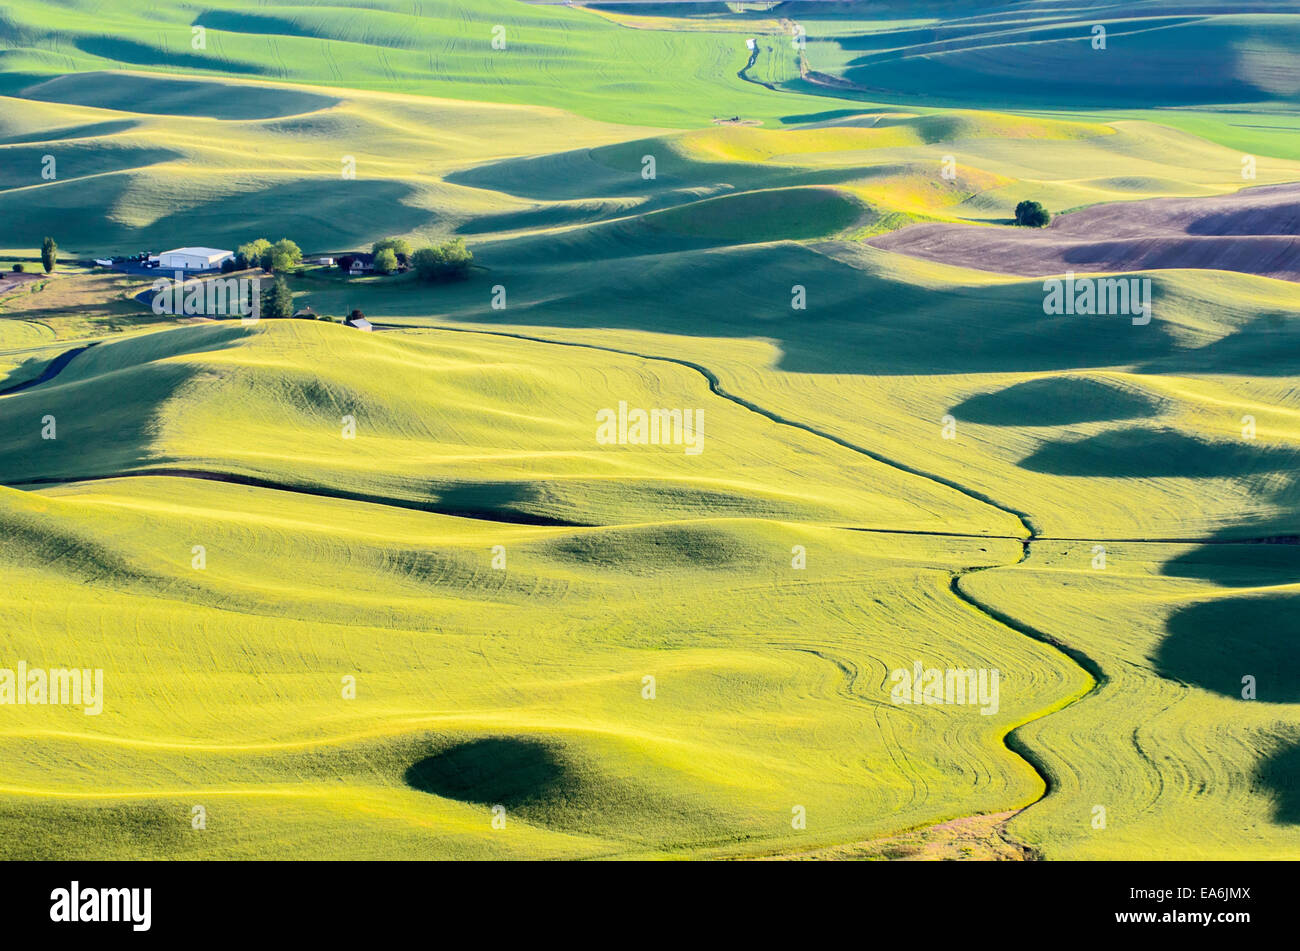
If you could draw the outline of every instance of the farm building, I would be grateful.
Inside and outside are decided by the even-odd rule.
[[[373,325],[364,317],[350,317],[344,321],[346,326],[365,331],[373,332]]]
[[[158,257],[159,267],[166,269],[202,271],[219,268],[223,261],[234,257],[233,251],[202,247],[186,247],[163,252]]]

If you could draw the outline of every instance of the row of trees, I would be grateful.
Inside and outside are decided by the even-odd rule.
[[[233,259],[229,259],[222,264],[222,271],[226,273],[236,270],[258,267],[270,272],[283,272],[299,267],[302,262],[302,252],[298,245],[290,239],[283,238],[273,243],[263,237],[239,246]]]
[[[474,257],[460,237],[438,246],[429,246],[412,251],[407,240],[400,238],[386,238],[372,244],[373,267],[377,273],[390,274],[404,267],[413,267],[421,280],[439,282],[463,279],[467,276]],[[282,274],[299,266],[302,261],[302,252],[295,242],[285,238],[273,243],[263,237],[239,246],[233,259],[222,263],[223,272],[259,267],[277,274],[273,284],[262,293],[261,314],[264,318],[284,319],[292,317],[295,310],[292,291]],[[339,267],[349,270],[355,257],[342,255],[338,260]]]
[[[458,238],[437,246],[428,246],[412,251],[409,242],[402,238],[390,237],[374,242],[371,249],[373,271],[377,273],[387,275],[408,267],[414,269],[421,280],[439,282],[464,279],[468,274],[474,257],[466,246],[463,238]],[[350,270],[355,260],[353,254],[338,257],[338,266],[345,271]]]
[[[421,280],[439,282],[462,280],[467,277],[473,260],[472,252],[467,249],[463,238],[458,238],[438,246],[421,248],[411,255],[411,263]]]

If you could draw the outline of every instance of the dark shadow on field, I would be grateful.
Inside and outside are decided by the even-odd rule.
[[[1255,677],[1257,702],[1284,703],[1300,702],[1300,595],[1276,594],[1250,597],[1230,597],[1194,603],[1173,613],[1166,623],[1166,635],[1151,659],[1157,674],[1236,699],[1242,699],[1243,676]]]
[[[1161,106],[1263,102],[1285,97],[1252,82],[1236,47],[1251,44],[1251,27],[1219,24],[1184,9],[1182,17],[1107,19],[1108,38],[1131,53],[1129,64],[1122,72],[1100,66],[1097,58],[1114,54],[1092,49],[1090,27],[1095,21],[1081,17],[1078,8],[1039,12],[1044,18],[1027,29],[1023,21],[990,26],[971,20],[968,24],[947,22],[947,29],[931,37],[926,30],[891,35],[886,41],[900,46],[881,50],[878,36],[840,35],[832,38],[839,48],[866,51],[837,74],[877,100],[959,107],[999,103],[1001,108],[1039,106],[1055,109],[1118,106]],[[844,95],[839,88],[824,88],[824,95]]]
[[[304,178],[252,192],[222,196],[153,223],[147,230],[149,236],[164,235],[154,243],[184,242],[183,236],[198,233],[221,240],[221,247],[233,248],[253,235],[264,235],[272,240],[287,235],[313,235],[317,241],[330,241],[342,249],[368,247],[374,236],[382,232],[398,234],[435,225],[440,220],[437,213],[405,203],[415,191],[412,186],[398,181],[358,179],[349,181],[333,175],[316,178]],[[370,209],[370,214],[358,214],[358,208]]]
[[[511,737],[494,737],[465,742],[419,760],[411,765],[404,774],[405,782],[416,790],[445,798],[485,805],[502,805],[512,810],[525,810],[529,807],[568,798],[578,783],[554,748],[536,739]]]
[[[194,19],[193,24],[227,33],[272,37],[278,36],[340,40],[338,30],[311,24],[309,15],[297,20],[271,14],[239,11],[206,10]],[[398,49],[416,49],[422,46],[422,37],[405,31],[389,36],[368,31],[359,31],[348,34],[345,42]],[[420,15],[418,6],[415,15]]]
[[[316,93],[281,87],[258,87],[255,95],[248,95],[248,87],[228,83],[103,72],[91,72],[66,75],[29,85],[11,94],[30,99],[108,109],[125,109],[131,112],[158,115],[181,115],[233,120],[264,119],[295,115],[336,105],[341,99]],[[227,70],[226,62],[203,55],[201,68]]]
[[[1041,282],[930,288],[843,263],[802,244],[786,241],[701,248],[704,239],[683,239],[664,232],[647,233],[617,222],[595,239],[591,229],[481,244],[473,249],[481,268],[469,281],[396,293],[379,286],[358,287],[323,304],[336,310],[350,300],[373,316],[538,327],[624,329],[702,337],[766,338],[780,347],[779,369],[790,372],[884,375],[1046,371],[1150,363],[1178,352],[1174,333],[1159,321],[1135,328],[1128,319],[1045,317]],[[508,290],[508,308],[494,312],[490,304],[495,284]],[[796,287],[805,289],[805,309],[792,307]]]
[[[9,247],[27,247],[33,243],[32,234],[60,235],[66,232],[69,222],[80,222],[87,232],[93,230],[105,245],[119,245],[134,251],[147,230],[133,227],[111,217],[112,212],[126,196],[132,184],[130,172],[118,172],[83,181],[73,179],[49,183],[39,189],[40,201],[33,201],[30,192],[0,192],[0,244]]]
[[[581,524],[542,514],[548,507],[536,482],[475,482],[438,483],[429,488],[436,499],[433,509],[441,514],[519,524],[569,526]]]
[[[1172,557],[1161,565],[1160,573],[1169,578],[1186,578],[1195,581],[1208,581],[1227,587],[1257,587],[1300,583],[1300,534],[1295,534],[1295,525],[1259,524],[1243,524],[1220,530],[1212,540]],[[1300,503],[1288,503],[1285,498],[1274,499],[1285,512],[1294,512],[1300,509]],[[1295,491],[1295,480],[1284,492]]]
[[[764,189],[800,185],[832,185],[891,174],[899,169],[896,165],[869,164],[819,168],[754,162],[709,162],[686,157],[670,147],[669,140],[650,138],[629,143],[530,157],[509,159],[470,168],[445,176],[447,182],[536,200],[576,201],[634,197],[647,201],[639,210],[648,210],[701,197],[752,188]],[[653,156],[655,175],[652,179],[643,178],[645,156]]]
[[[227,73],[261,75],[269,72],[266,68],[256,64],[215,57],[199,53],[181,52],[149,44],[116,37],[91,35],[79,37],[73,44],[80,51],[109,60],[143,66],[172,66]]]
[[[346,180],[336,177],[304,178],[254,191],[222,195],[141,226],[127,225],[112,215],[126,197],[132,181],[130,173],[118,173],[83,182],[62,182],[41,188],[42,201],[34,204],[28,196],[0,193],[0,244],[15,247],[30,245],[32,234],[62,234],[68,230],[68,221],[79,221],[81,230],[95,234],[98,245],[128,250],[185,246],[199,233],[210,246],[233,248],[255,236],[277,237],[309,235],[340,249],[367,247],[379,232],[399,233],[429,227],[440,221],[437,213],[405,203],[415,190],[405,183],[383,180]],[[381,209],[378,219],[356,213],[358,208]]]
[[[1118,478],[1240,478],[1300,468],[1300,458],[1296,451],[1270,447],[1258,448],[1243,442],[1210,441],[1165,428],[1131,427],[1109,431],[1075,440],[1057,440],[1046,443],[1018,463],[1023,468],[1045,474]]]
[[[1268,755],[1258,765],[1255,778],[1257,784],[1270,791],[1274,799],[1274,822],[1300,825],[1300,744],[1293,737],[1289,744],[1281,747]]]
[[[18,146],[5,149],[5,162],[0,164],[0,191],[38,185],[47,190],[59,187],[81,190],[84,195],[89,183],[76,180],[107,173],[131,171],[183,158],[183,153],[163,148],[146,148],[121,145],[110,141],[100,142],[48,143],[37,146]],[[58,178],[48,183],[42,178],[43,160],[46,155],[54,156]],[[25,201],[40,204],[29,195]]]
[[[1300,235],[1300,202],[1288,205],[1272,206],[1263,212],[1255,208],[1246,208],[1205,215],[1189,223],[1187,233],[1194,235],[1259,235],[1263,234],[1292,236]],[[1261,226],[1265,221],[1267,230],[1263,230]]]
[[[1251,376],[1290,376],[1300,374],[1300,318],[1300,288],[1297,292],[1297,310],[1293,312],[1268,312],[1253,318],[1231,334],[1199,348],[1178,352],[1176,363],[1165,359],[1154,361],[1143,369],[1150,372],[1212,373]]]
[[[1081,377],[1054,377],[1027,381],[999,390],[970,397],[950,410],[956,419],[987,425],[1008,426],[1054,426],[1149,417],[1159,412],[1160,402],[1139,391],[1119,387],[1097,380]]]
[[[140,125],[140,120],[112,120],[69,127],[14,134],[0,138],[0,145],[16,145],[46,142],[50,143],[112,136],[124,132],[130,131]]]
[[[1166,561],[1160,569],[1164,576],[1213,582],[1219,585],[1237,587],[1281,585],[1300,583],[1300,535],[1277,535],[1262,541],[1234,544],[1228,539],[1199,546]]]
[[[10,370],[0,380],[0,395],[25,389],[34,384],[47,370],[53,361],[51,356],[47,355],[29,356]]]
[[[250,331],[237,324],[194,326],[91,347],[78,354],[51,380],[0,398],[0,484],[127,471],[148,464],[160,465],[171,460],[155,451],[156,440],[165,425],[168,400],[202,373],[200,365],[170,358],[233,347]],[[53,418],[55,439],[42,438],[48,416]]]

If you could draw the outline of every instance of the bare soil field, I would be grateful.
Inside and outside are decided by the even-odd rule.
[[[39,280],[47,276],[42,273],[0,272],[0,296],[15,290],[24,284]]]
[[[1246,189],[1233,195],[1204,198],[1163,198],[1099,205],[1055,218],[1047,228],[1037,229],[923,222],[870,240],[871,246],[933,261],[1013,275],[1040,276],[1071,272],[1109,272],[1177,268],[1229,270],[1300,282],[1300,183]]]

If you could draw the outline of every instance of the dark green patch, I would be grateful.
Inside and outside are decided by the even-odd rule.
[[[1153,416],[1158,410],[1161,403],[1139,392],[1116,387],[1085,377],[1053,377],[1026,381],[998,391],[972,396],[952,409],[952,414],[961,421],[1000,426],[1053,426]]]
[[[1242,699],[1243,677],[1254,676],[1258,702],[1289,703],[1300,701],[1300,595],[1277,595],[1262,597],[1237,597],[1197,603],[1175,612],[1166,623],[1167,633],[1152,659],[1158,675],[1191,684],[1227,697]]]

